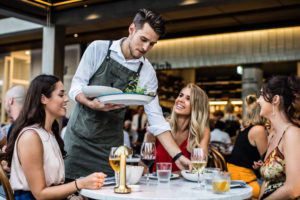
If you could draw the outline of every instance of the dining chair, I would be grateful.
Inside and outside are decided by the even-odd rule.
[[[8,178],[6,174],[1,165],[0,166],[0,181],[6,196],[6,199],[13,200],[14,200],[13,190],[12,189]]]
[[[225,159],[221,153],[216,149],[215,148],[210,146],[209,149],[209,155],[210,153],[207,166],[210,167],[214,167],[218,168],[222,171],[227,171],[227,165]]]

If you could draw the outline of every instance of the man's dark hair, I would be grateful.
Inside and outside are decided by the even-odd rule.
[[[140,29],[142,29],[145,23],[148,23],[151,27],[159,36],[163,36],[165,33],[165,21],[163,20],[161,15],[153,11],[142,8],[144,9],[139,9],[137,13],[134,18],[133,22],[135,25],[137,30]]]

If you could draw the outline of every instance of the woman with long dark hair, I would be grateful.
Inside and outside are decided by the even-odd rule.
[[[16,124],[13,130],[10,141],[7,148],[7,155],[8,163],[11,168],[11,174],[10,181],[16,199],[62,199],[82,188],[94,189],[98,189],[102,186],[106,175],[102,173],[94,173],[84,178],[63,185],[65,177],[63,155],[65,157],[64,144],[59,134],[59,127],[56,118],[66,115],[66,105],[69,100],[65,94],[65,90],[62,82],[57,77],[50,75],[39,75],[30,84],[25,100],[23,108],[19,116]]]
[[[269,141],[264,164],[261,166],[260,171],[264,179],[259,198],[262,199],[294,199],[300,196],[300,155],[300,144],[299,146],[300,138],[300,78],[295,76],[288,77],[286,76],[274,76],[264,83],[261,90],[261,95],[258,102],[261,107],[260,115],[266,118],[270,121],[272,128],[272,134]]]

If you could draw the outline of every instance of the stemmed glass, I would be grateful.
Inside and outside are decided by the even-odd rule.
[[[118,147],[111,147],[110,153],[109,156],[109,161],[110,165],[114,171],[115,173],[115,177],[116,185],[117,187],[119,183],[119,179],[120,165],[120,158],[119,156],[115,156],[114,154],[117,148]]]
[[[144,142],[141,147],[141,159],[143,163],[147,166],[149,172],[152,165],[154,164],[156,156],[156,150],[155,143],[149,142]],[[149,173],[147,173],[146,175],[147,179],[146,182],[148,185],[149,181]]]
[[[196,189],[202,190],[202,188],[200,182],[200,175],[205,167],[206,167],[207,161],[207,156],[203,148],[194,148],[191,153],[191,160],[192,166],[194,170],[197,170],[197,176],[198,176],[197,180],[198,186],[193,189]]]

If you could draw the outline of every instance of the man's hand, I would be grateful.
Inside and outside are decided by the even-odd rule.
[[[105,104],[100,102],[98,98],[90,99],[86,97],[83,93],[79,93],[76,97],[76,101],[94,110],[103,111],[109,111],[118,109],[123,108],[126,106],[123,104]]]
[[[189,159],[182,155],[182,156],[179,157],[175,162],[175,163],[180,170],[185,170],[190,169],[191,165],[191,163]]]
[[[118,109],[123,108],[126,106],[123,104],[104,104],[100,102],[98,98],[94,98],[94,99],[90,101],[89,106],[91,109],[101,111],[109,111]]]

